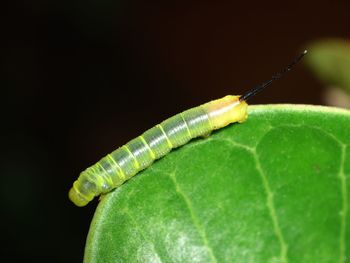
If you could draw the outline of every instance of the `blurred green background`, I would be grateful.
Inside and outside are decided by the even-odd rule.
[[[21,262],[34,260],[38,262],[81,262],[83,257],[85,240],[97,201],[84,208],[74,207],[67,198],[68,189],[81,171],[108,153],[162,120],[183,110],[228,94],[240,94],[279,71],[304,49],[308,49],[310,58],[253,100],[254,104],[283,103],[328,104],[327,86],[347,87],[346,82],[333,77],[320,78],[318,63],[313,61],[315,42],[321,39],[340,39],[345,46],[350,38],[349,18],[350,2],[345,0],[327,1],[323,0],[283,2],[277,1],[252,2],[216,1],[51,1],[9,1],[3,11],[2,50],[3,72],[5,77],[1,79],[2,148],[1,155],[1,232],[4,243],[1,247],[3,262]],[[325,49],[340,49],[327,43]],[[326,66],[334,58],[332,54],[330,59],[323,60]]]

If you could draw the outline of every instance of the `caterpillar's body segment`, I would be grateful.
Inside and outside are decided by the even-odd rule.
[[[275,75],[269,80],[253,88],[241,96],[226,96],[220,99],[212,101],[191,109],[187,110],[168,119],[157,125],[100,160],[99,162],[83,171],[73,185],[69,193],[69,199],[78,206],[84,206],[88,203],[96,196],[106,193],[119,186],[136,174],[150,165],[156,160],[164,156],[174,148],[184,145],[191,139],[201,136],[207,136],[212,131],[226,126],[231,123],[238,122],[244,122],[247,117],[247,100],[269,85],[275,80],[280,78],[294,66],[306,53],[306,50],[281,72]]]
[[[156,160],[164,156],[174,148],[184,145],[190,140],[197,137],[207,135],[213,130],[219,129],[233,122],[243,122],[247,117],[247,102],[239,100],[240,96],[233,96],[229,95],[217,100],[212,101],[194,108],[187,110],[168,119],[148,130],[140,136],[130,141],[125,145],[121,147],[104,157],[98,162],[81,173],[77,181],[75,181],[69,193],[69,199],[78,206],[84,206],[96,196],[108,192],[117,187],[136,174],[150,165]]]

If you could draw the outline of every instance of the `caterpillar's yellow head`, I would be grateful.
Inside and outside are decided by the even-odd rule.
[[[76,205],[80,207],[87,205],[95,196],[95,192],[96,185],[93,183],[87,180],[83,177],[79,177],[79,179],[73,183],[73,187],[70,190],[68,196],[69,194],[69,199]]]
[[[77,206],[82,207],[86,205],[91,201],[89,200],[87,200],[85,196],[84,196],[73,187],[72,187],[69,192],[69,199]]]

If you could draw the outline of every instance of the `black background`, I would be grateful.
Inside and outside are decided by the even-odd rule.
[[[114,1],[110,0],[54,1],[10,1],[2,11],[1,53],[4,77],[1,81],[1,99],[0,107],[2,119],[1,138],[1,238],[4,243],[1,247],[1,261],[24,262],[36,261],[55,262],[81,262],[88,228],[97,204],[96,200],[84,208],[77,208],[66,198],[69,188],[80,172],[108,153],[162,120],[183,110],[229,94],[239,94],[268,78],[288,63],[313,40],[326,37],[350,38],[350,3],[346,0],[278,1]],[[321,96],[322,86],[302,64],[249,103],[289,103],[322,104]]]

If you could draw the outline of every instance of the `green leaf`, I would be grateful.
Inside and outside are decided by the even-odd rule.
[[[350,262],[350,146],[350,111],[317,106],[267,105],[263,106],[251,106],[248,120],[243,124],[234,124],[213,133],[210,137],[193,141],[169,154],[114,191],[104,197],[98,206],[88,236],[85,254],[85,262],[268,262]]]
[[[327,40],[322,40],[314,42],[309,45],[309,53],[305,58],[307,63],[310,68],[318,78],[326,84],[338,87],[350,92],[350,41],[343,40],[337,39],[329,39]]]

